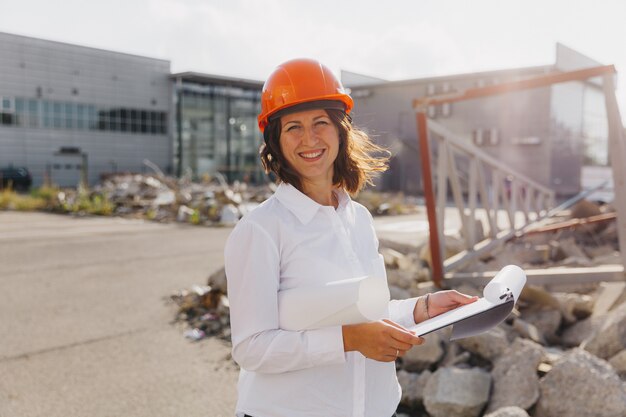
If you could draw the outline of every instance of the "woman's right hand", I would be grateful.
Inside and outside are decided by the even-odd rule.
[[[422,344],[424,339],[415,335],[414,333],[389,320],[385,319],[374,322],[342,326],[342,330],[344,346],[344,351],[358,351],[366,357],[372,359],[379,361],[388,362],[394,361],[397,357],[402,357],[412,346]]]

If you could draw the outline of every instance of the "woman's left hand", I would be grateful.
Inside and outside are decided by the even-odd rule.
[[[446,290],[444,291],[440,291],[430,294],[428,297],[424,296],[420,297],[414,309],[414,318],[416,323],[418,323],[464,305],[469,304],[478,300],[478,296],[471,296],[460,293],[455,290]]]

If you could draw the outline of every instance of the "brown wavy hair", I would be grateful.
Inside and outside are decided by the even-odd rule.
[[[373,185],[373,180],[378,174],[387,170],[390,155],[389,151],[373,143],[366,133],[353,127],[351,116],[342,111],[334,109],[325,109],[329,117],[338,130],[339,134],[339,145],[338,154],[334,164],[333,185],[344,189],[351,194],[357,194],[366,184]],[[302,191],[302,185],[300,176],[288,163],[281,150],[279,141],[281,129],[280,118],[276,118],[267,125],[264,131],[264,138],[265,142],[260,149],[261,162],[267,174],[272,173],[276,175],[280,181],[290,184]]]

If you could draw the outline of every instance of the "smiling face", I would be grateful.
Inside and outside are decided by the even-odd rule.
[[[325,183],[332,187],[333,171],[333,164],[337,156],[339,147],[339,133],[337,128],[333,123],[325,110],[321,109],[314,109],[281,116],[280,146],[281,151],[291,168],[298,173],[304,185],[308,182]]]

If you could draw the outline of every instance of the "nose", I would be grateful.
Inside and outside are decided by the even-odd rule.
[[[319,139],[313,127],[311,126],[304,129],[304,133],[302,139],[302,144],[309,147],[312,147],[318,143]]]

